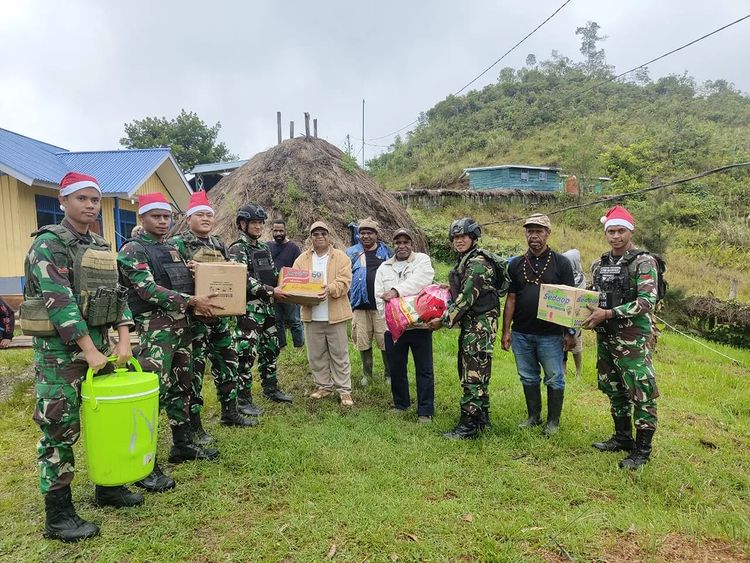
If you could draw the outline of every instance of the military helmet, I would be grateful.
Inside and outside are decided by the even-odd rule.
[[[481,235],[481,227],[473,218],[465,217],[455,220],[451,225],[449,231],[449,239],[452,240],[455,236],[467,234],[474,240],[478,239]]]
[[[239,220],[250,221],[255,221],[260,220],[265,221],[268,217],[263,207],[255,204],[250,204],[242,207],[238,210],[236,217],[236,223],[239,228]]]

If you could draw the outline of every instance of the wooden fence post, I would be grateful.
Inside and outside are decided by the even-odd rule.
[[[282,117],[280,111],[277,111],[277,131],[278,143],[279,145],[282,141],[282,128],[281,121]]]
[[[310,115],[308,112],[304,112],[305,128],[305,135],[306,139],[310,139]]]
[[[290,121],[290,139],[293,139],[294,137],[294,121]]]
[[[314,120],[313,118],[313,132],[314,130],[313,136],[316,138],[318,138],[318,121],[316,117]]]

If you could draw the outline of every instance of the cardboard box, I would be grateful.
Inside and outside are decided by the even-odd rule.
[[[218,294],[213,300],[216,304],[221,305],[224,309],[216,309],[213,313],[217,316],[233,316],[245,314],[247,301],[246,295],[247,281],[247,265],[233,262],[198,262],[195,267],[195,289],[196,295]]]
[[[317,296],[324,290],[323,276],[322,272],[314,272],[287,267],[283,267],[279,275],[279,281],[278,286],[287,296],[282,302],[294,303],[301,305],[317,305],[324,301]]]
[[[599,300],[599,292],[576,288],[564,285],[541,284],[538,305],[537,318],[549,322],[571,328],[580,328],[585,320],[591,314],[588,305],[598,306]]]

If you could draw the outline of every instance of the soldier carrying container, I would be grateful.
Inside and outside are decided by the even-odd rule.
[[[97,220],[101,209],[101,192],[96,178],[71,171],[60,182],[59,202],[66,215],[60,225],[48,225],[33,233],[34,240],[25,261],[25,301],[21,306],[20,314],[24,333],[32,336],[36,376],[34,421],[39,425],[42,435],[37,448],[40,473],[40,489],[45,498],[45,537],[67,541],[76,541],[99,535],[98,525],[78,517],[72,502],[71,486],[75,464],[73,448],[80,435],[81,384],[88,369],[98,371],[105,367],[110,350],[108,329],[115,326],[119,341],[112,351],[121,366],[131,358],[129,328],[133,323],[123,288],[118,285],[116,257],[107,241],[89,230]],[[95,486],[95,504],[119,507],[135,506],[143,503],[143,494],[129,491],[125,486],[111,487]]]
[[[654,329],[650,315],[658,301],[660,284],[658,260],[646,251],[639,250],[633,245],[634,220],[624,207],[614,206],[602,219],[606,237],[611,249],[592,265],[593,289],[600,291],[600,307],[593,308],[583,327],[597,330],[597,354],[598,387],[609,397],[615,432],[609,440],[592,444],[597,449],[604,452],[627,451],[630,455],[619,462],[620,468],[636,469],[649,461],[652,441],[657,422],[656,398],[659,396],[651,356]],[[636,428],[636,440],[632,436],[633,421]]]
[[[458,344],[458,363],[459,379],[463,389],[460,420],[454,429],[442,435],[449,439],[474,438],[482,430],[489,426],[489,387],[494,344],[497,334],[500,311],[499,299],[508,289],[507,262],[493,254],[479,248],[477,242],[481,234],[481,228],[473,218],[463,218],[453,222],[449,230],[449,237],[458,256],[456,265],[450,273],[450,287],[453,300],[442,317],[431,321],[429,325],[434,331],[444,326],[451,327],[458,325],[460,329]]]
[[[193,374],[192,372],[193,389],[190,408],[190,420],[193,433],[193,441],[200,445],[209,445],[214,439],[203,430],[201,421],[203,381],[207,358],[211,360],[211,370],[222,412],[220,423],[226,426],[256,426],[257,419],[244,417],[237,411],[238,359],[237,353],[233,346],[232,334],[229,325],[229,317],[203,317],[194,315],[191,321]],[[173,237],[169,241],[178,251],[190,270],[194,272],[195,264],[199,262],[228,262],[228,251],[221,241],[210,234],[214,223],[214,212],[204,190],[192,194],[186,214],[187,230]]]
[[[236,225],[240,233],[239,238],[229,246],[229,255],[233,261],[248,265],[247,314],[238,317],[234,337],[239,359],[238,409],[244,414],[257,417],[262,411],[252,403],[252,369],[256,356],[264,395],[270,401],[285,403],[293,402],[291,395],[285,393],[278,387],[277,374],[277,360],[280,350],[276,330],[275,312],[272,297],[284,295],[278,287],[278,273],[267,245],[260,239],[267,216],[263,207],[253,204],[242,206],[237,212]]]
[[[194,442],[189,416],[192,398],[191,345],[190,323],[187,314],[190,309],[197,315],[213,317],[211,298],[215,296],[194,296],[194,282],[191,274],[176,248],[165,241],[172,219],[171,205],[161,193],[139,195],[138,212],[144,230],[134,239],[128,240],[119,251],[118,260],[121,282],[128,290],[128,303],[133,315],[140,343],[137,356],[143,368],[160,375],[160,408],[164,409],[169,419],[173,441],[169,457],[171,464],[200,459],[214,459],[219,455],[217,450],[202,447]],[[157,462],[152,473],[136,484],[151,492],[161,492],[175,487],[174,480],[163,474]]]

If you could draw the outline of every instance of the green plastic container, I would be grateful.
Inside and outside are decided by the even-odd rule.
[[[97,485],[111,486],[127,484],[144,478],[153,470],[156,452],[159,405],[159,379],[156,373],[144,372],[134,358],[130,362],[135,371],[131,371],[126,368],[116,368],[114,373],[94,377],[93,371],[89,369],[82,385],[82,430],[90,480]]]

